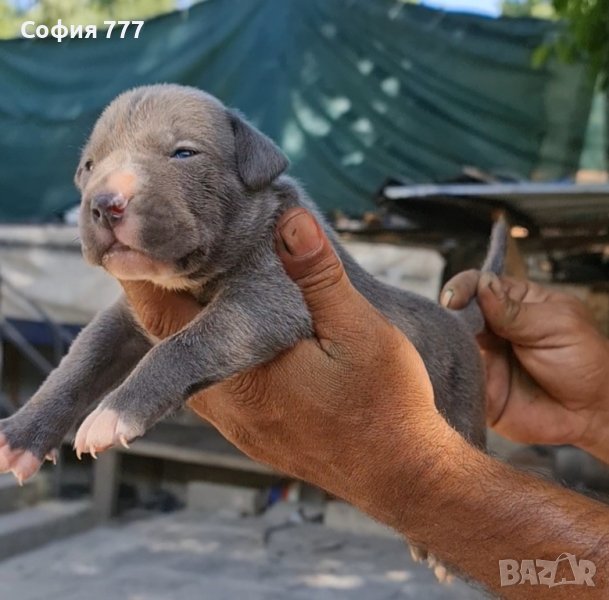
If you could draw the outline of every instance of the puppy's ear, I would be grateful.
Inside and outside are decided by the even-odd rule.
[[[247,188],[256,191],[260,190],[267,186],[282,173],[286,170],[289,165],[288,159],[272,140],[250,125],[239,113],[229,110],[228,112],[234,134],[237,167],[239,175]]]

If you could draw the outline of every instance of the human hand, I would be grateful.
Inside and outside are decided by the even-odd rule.
[[[463,308],[476,294],[489,330],[479,338],[487,373],[487,418],[489,425],[506,437],[515,441],[529,443],[576,445],[607,461],[609,457],[609,445],[606,441],[609,421],[609,342],[597,329],[583,304],[573,296],[552,290],[531,282],[471,270],[455,276],[443,288],[442,303],[453,309]]]
[[[284,215],[278,224],[278,253],[288,273],[301,289],[314,321],[315,337],[301,342],[269,363],[217,385],[191,398],[189,404],[194,411],[217,427],[225,437],[250,456],[292,476],[306,480],[354,503],[382,519],[381,511],[395,512],[397,506],[406,506],[403,487],[406,481],[412,494],[423,480],[419,475],[435,462],[431,454],[442,452],[440,439],[448,427],[435,409],[431,384],[422,360],[411,343],[355,290],[328,240],[310,214],[301,209],[293,209]],[[201,308],[191,298],[180,294],[159,293],[149,284],[125,282],[124,287],[144,326],[160,337],[173,333],[191,320]],[[392,476],[400,479],[400,487],[391,481]]]
[[[538,556],[551,561],[564,550],[591,558],[601,574],[607,561],[603,536],[607,522],[606,507],[507,467],[466,443],[435,410],[431,385],[420,356],[404,336],[388,323],[351,285],[336,255],[310,215],[296,208],[280,219],[278,252],[289,275],[299,284],[315,323],[315,337],[301,342],[266,365],[235,377],[193,397],[189,405],[248,455],[292,476],[307,480],[346,500],[408,537],[411,543],[427,548],[434,556],[480,582],[499,596],[522,598],[522,586],[501,587],[496,565],[505,556]],[[124,287],[143,324],[160,338],[181,329],[202,309],[187,295],[160,292],[150,285],[126,282]],[[606,596],[606,584],[599,575],[595,581],[598,599]],[[571,591],[553,587],[547,594],[566,599]],[[464,296],[474,296],[478,277]]]

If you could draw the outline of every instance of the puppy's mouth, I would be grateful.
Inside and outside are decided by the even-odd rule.
[[[118,279],[135,281],[140,280],[151,281],[164,287],[173,288],[183,287],[174,265],[172,263],[156,259],[142,251],[132,248],[116,239],[102,255],[101,262],[103,268]]]
[[[113,258],[115,255],[124,253],[129,252],[136,252],[141,253],[140,251],[132,249],[131,247],[117,240],[115,240],[104,252],[102,258],[102,263]]]
[[[154,261],[151,257],[144,252],[133,248],[123,243],[117,239],[111,243],[107,249],[103,252],[101,260],[102,265],[106,268],[110,267],[116,263],[121,261],[136,260],[141,260],[146,259]]]

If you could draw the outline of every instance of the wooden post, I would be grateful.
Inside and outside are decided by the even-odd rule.
[[[106,520],[112,517],[116,514],[120,480],[120,473],[121,453],[115,450],[111,449],[100,454],[98,458],[94,463],[93,476],[93,508],[98,518],[102,520]]]

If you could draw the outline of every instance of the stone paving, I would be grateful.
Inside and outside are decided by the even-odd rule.
[[[214,514],[184,511],[125,523],[116,522],[0,563],[0,598],[26,600],[384,600],[408,599],[435,600],[476,600],[485,596],[462,582],[440,585],[428,568],[413,564],[407,549],[400,539],[356,535],[349,532],[336,531],[320,524],[302,523],[287,527],[271,527],[267,517],[236,518]]]

